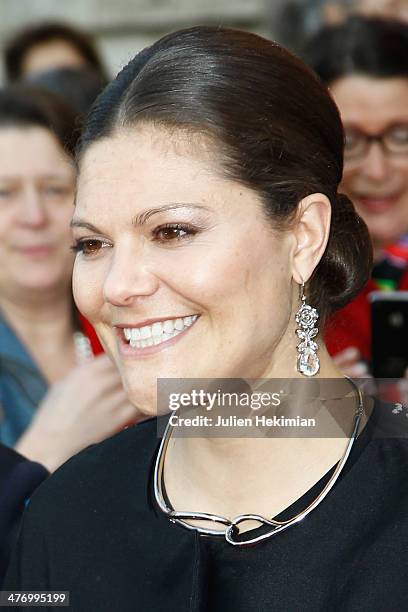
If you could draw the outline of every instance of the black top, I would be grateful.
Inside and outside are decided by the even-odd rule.
[[[40,464],[28,460],[12,449],[0,444],[0,588],[2,583],[9,559],[10,549],[15,542],[19,525],[26,501],[40,483],[45,479],[48,474],[47,470]]]
[[[299,524],[251,548],[233,548],[220,537],[203,536],[172,523],[161,513],[152,497],[151,486],[153,461],[157,451],[156,420],[146,421],[84,451],[69,461],[42,485],[33,497],[25,517],[22,535],[3,589],[70,590],[71,609],[80,612],[190,612],[207,610],[211,612],[293,612],[340,611],[394,612],[408,609],[408,479],[407,475],[408,455],[408,412],[404,409],[376,404],[370,420],[354,444],[348,461],[334,488],[318,507]],[[331,475],[331,471],[280,516],[289,517],[307,506]],[[383,437],[390,434],[402,431],[402,438]]]

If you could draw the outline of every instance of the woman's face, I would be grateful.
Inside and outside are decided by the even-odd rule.
[[[41,292],[69,286],[72,269],[72,254],[69,249],[71,238],[69,223],[72,216],[75,181],[75,172],[72,164],[51,132],[41,127],[2,127],[0,131],[0,246],[0,295],[19,295],[21,291]]]
[[[86,152],[81,164],[73,226],[74,238],[81,249],[75,260],[73,282],[75,299],[79,308],[95,327],[103,345],[116,362],[131,400],[146,413],[155,413],[155,392],[157,378],[181,378],[260,377],[267,374],[278,348],[284,345],[285,332],[291,317],[291,271],[288,266],[290,243],[287,232],[278,237],[264,219],[259,199],[255,193],[237,183],[222,178],[216,171],[216,155],[202,144],[189,145],[184,139],[154,128],[140,126],[94,143]],[[295,340],[291,338],[290,344],[295,364]]]
[[[76,47],[66,40],[56,38],[56,39],[35,45],[26,53],[23,59],[22,66],[23,77],[25,77],[53,70],[68,68],[80,69],[87,65],[87,62]]]
[[[366,222],[376,250],[396,241],[408,231],[408,154],[390,154],[384,151],[379,142],[372,142],[365,155],[356,159],[345,160],[343,179],[341,188],[353,201],[358,212]],[[340,110],[346,133],[356,129],[368,135],[378,135],[395,126],[400,126],[397,136],[407,140],[408,130],[408,79],[402,78],[376,79],[363,76],[347,76],[334,82],[329,88]]]

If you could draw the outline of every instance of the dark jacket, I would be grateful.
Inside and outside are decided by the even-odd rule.
[[[408,502],[407,469],[408,461],[407,410],[387,405],[383,410],[391,425],[382,431],[380,408],[374,410],[368,423],[354,444],[347,462],[335,486],[319,505],[300,523],[264,542],[244,549],[233,547],[220,536],[203,536],[170,522],[157,506],[152,493],[152,470],[158,445],[156,420],[146,421],[76,455],[49,478],[34,495],[26,512],[20,539],[11,562],[4,586],[6,590],[41,590],[70,591],[70,610],[77,612],[300,612],[384,612],[408,610],[408,583],[406,573],[408,554]],[[314,501],[335,467],[277,518],[283,520],[294,516]],[[200,489],[201,482],[191,484]]]
[[[42,465],[28,460],[13,450],[0,444],[0,587],[7,567],[11,549],[18,532],[21,516],[28,499],[35,489],[48,475],[47,471]]]

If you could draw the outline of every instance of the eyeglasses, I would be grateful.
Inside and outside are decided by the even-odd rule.
[[[404,124],[395,124],[382,132],[374,135],[368,134],[356,128],[345,127],[345,136],[344,155],[345,161],[359,161],[367,155],[372,142],[378,142],[381,146],[384,154],[391,155],[408,155],[408,123]]]

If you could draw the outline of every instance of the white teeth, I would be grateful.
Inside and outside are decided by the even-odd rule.
[[[163,331],[169,334],[170,332],[171,334],[174,330],[174,321],[172,320],[166,320],[163,325]]]
[[[153,338],[155,337],[159,337],[162,335],[163,327],[162,323],[161,322],[157,322],[152,325],[152,334]]]
[[[183,321],[186,326],[190,326],[195,322],[198,317],[198,315],[194,315],[190,316],[184,317]]]
[[[131,340],[134,342],[140,340],[141,335],[140,333],[140,329],[136,328],[133,328],[129,330],[131,334]]]
[[[141,339],[146,339],[151,337],[152,333],[151,326],[145,326],[140,328]]]
[[[130,346],[134,348],[143,348],[160,344],[174,337],[193,324],[197,319],[199,315],[190,315],[182,318],[173,319],[162,322],[156,322],[151,325],[147,325],[140,328],[124,328],[123,332],[125,339],[129,341]]]
[[[183,330],[184,326],[183,320],[181,318],[177,318],[174,324],[175,331],[176,330],[180,331]]]

